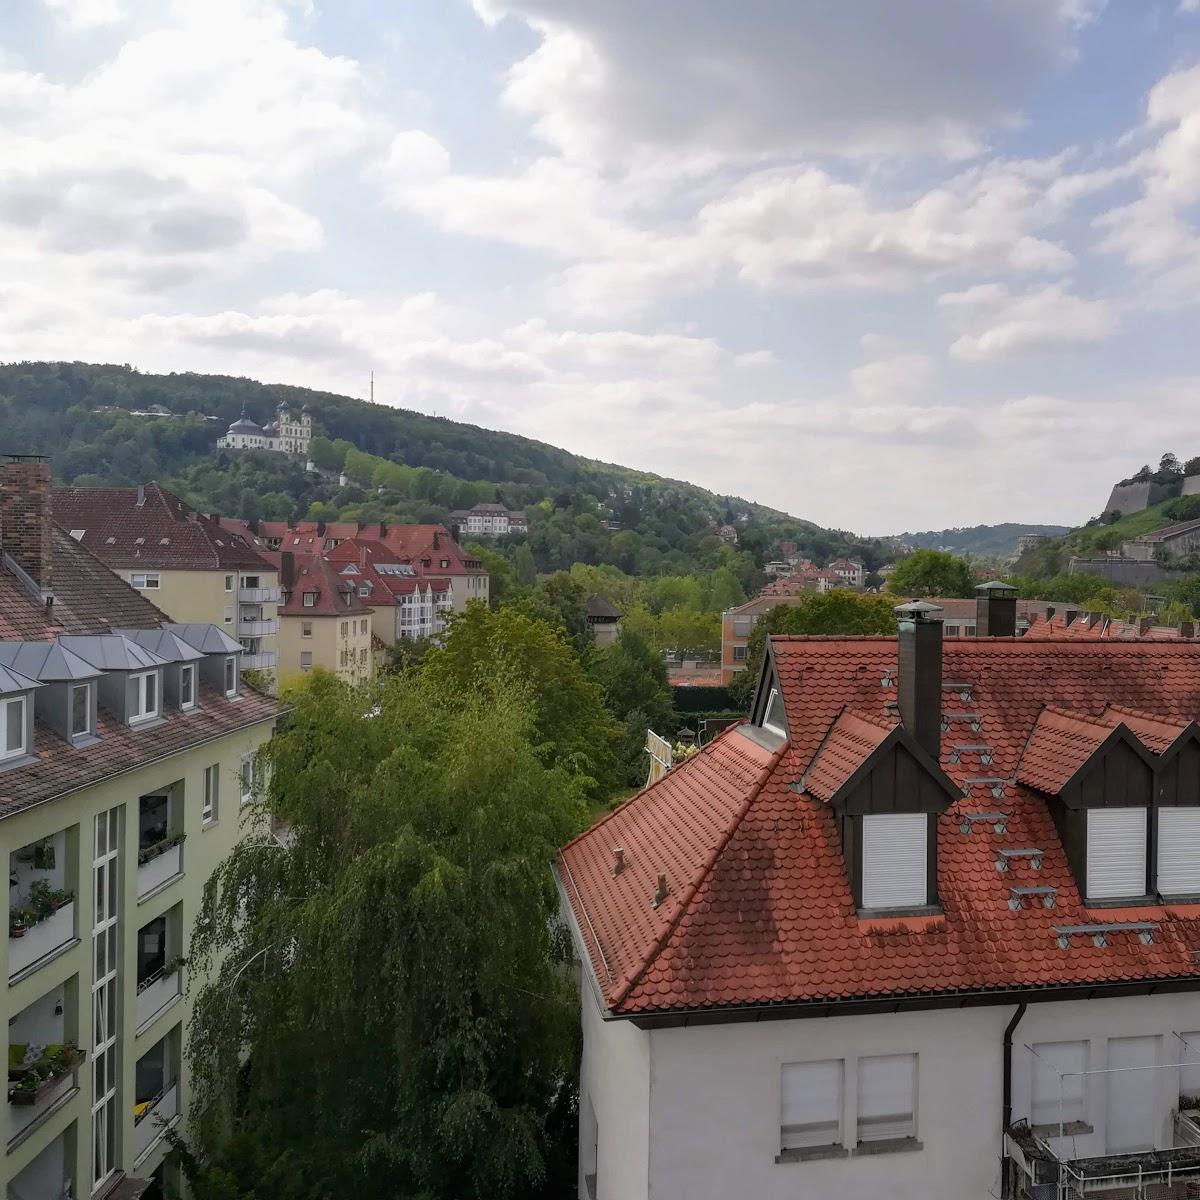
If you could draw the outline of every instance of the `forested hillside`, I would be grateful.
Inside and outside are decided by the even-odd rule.
[[[714,525],[734,524],[740,536],[735,562],[746,585],[778,539],[796,542],[802,553],[818,561],[851,552],[873,569],[891,555],[887,543],[827,529],[736,497],[722,497],[690,484],[580,457],[531,439],[324,392],[222,376],[190,374],[149,375],[124,366],[71,363],[0,364],[0,451],[49,454],[57,479],[74,485],[133,484],[157,478],[203,510],[250,518],[440,521],[450,509],[496,500],[530,512],[528,544],[539,572],[564,569],[575,563],[609,563],[632,575],[655,575],[715,566],[734,557],[713,535]],[[312,456],[327,474],[314,474],[279,454],[217,452],[214,442],[244,408],[253,419],[266,423],[279,402],[311,407],[316,432]],[[156,404],[170,410],[171,417],[137,416]],[[350,478],[344,487],[336,479],[341,469]]]
[[[1068,532],[1068,527],[1059,525],[1002,523],[995,525],[980,525],[972,527],[958,527],[936,531],[908,532],[895,535],[896,542],[914,549],[924,548],[945,550],[956,554],[1003,558],[1016,553],[1019,538],[1026,535],[1042,535],[1057,537]]]

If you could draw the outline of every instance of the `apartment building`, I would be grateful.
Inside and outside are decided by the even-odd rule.
[[[1200,1185],[1200,642],[1012,638],[1016,597],[993,589],[980,636],[944,640],[938,606],[920,601],[898,607],[898,637],[772,638],[748,723],[732,728],[564,848],[556,872],[583,979],[579,1197],[591,1200],[720,1200],[739,1194],[762,1200],[951,1200],[993,1196],[1075,1200],[1088,1196],[1182,1200]]]
[[[509,510],[505,505],[494,503],[480,503],[467,510],[455,510],[447,514],[447,523],[461,534],[489,537],[505,536],[511,533],[524,532],[528,530],[528,519],[524,511]]]
[[[280,576],[283,581],[283,602],[281,612],[279,677],[285,680],[319,667],[352,684],[371,678],[375,671],[372,635],[372,610],[359,597],[356,583],[339,576],[332,564],[320,557],[295,558],[289,551],[280,555]]]
[[[280,589],[276,570],[259,555],[253,542],[240,531],[227,529],[217,520],[198,512],[157,482],[134,488],[53,488],[53,520],[132,587],[141,592],[174,621],[218,625],[242,644],[241,668],[272,674],[277,667]]]
[[[720,682],[722,686],[729,684],[735,676],[746,669],[749,638],[759,618],[766,612],[781,604],[796,604],[802,593],[796,592],[789,594],[769,594],[765,591],[761,595],[737,607],[722,614],[721,631],[721,663]]]
[[[9,1078],[0,1172],[8,1200],[63,1200],[68,1197],[131,1198],[178,1181],[167,1178],[165,1130],[185,1127],[191,1093],[183,1042],[193,1000],[183,963],[204,882],[238,837],[239,808],[248,801],[254,756],[273,731],[278,705],[240,681],[241,646],[217,626],[175,624],[49,519],[48,470],[40,460],[21,460],[0,467],[0,830],[9,873],[7,918],[0,929],[6,983],[1,1000]]]
[[[355,587],[358,597],[372,612],[371,629],[379,648],[385,648],[400,640],[435,637],[444,630],[449,615],[453,610],[453,582],[447,578],[419,576],[410,564],[399,562],[397,555],[382,543],[351,537],[322,555],[343,580]]]

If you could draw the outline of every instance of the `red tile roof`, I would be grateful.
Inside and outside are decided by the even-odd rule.
[[[881,745],[898,723],[898,721],[865,716],[846,709],[838,716],[804,777],[805,790],[811,795],[827,803]]]
[[[371,595],[360,598],[371,607],[394,605],[399,597],[411,595],[419,589],[430,589],[435,595],[443,595],[452,588],[450,581],[444,577],[427,577],[419,567],[414,569],[417,573],[409,575],[395,575],[376,569],[380,566],[393,565],[412,566],[400,562],[398,555],[384,543],[354,536],[322,554],[323,559],[332,565],[339,576],[357,586],[363,583],[370,585]],[[346,575],[346,567],[352,565],[358,570],[355,575]]]
[[[83,545],[110,567],[184,570],[261,569],[265,564],[242,533],[223,528],[219,521],[198,512],[156,482],[143,487],[55,488],[51,498],[54,522],[74,534]]]
[[[1019,762],[1016,777],[1018,782],[1048,794],[1058,794],[1114,732],[1121,722],[1111,725],[1099,719],[1091,719],[1054,707],[1047,707],[1038,717],[1036,724]]]
[[[371,609],[358,597],[356,583],[340,578],[331,564],[321,557],[309,557],[296,561],[294,580],[285,585],[285,602],[278,611],[284,616],[319,617],[356,616],[370,614]],[[312,597],[312,604],[305,604],[305,595]]]
[[[1027,743],[1048,703],[1095,721],[1118,701],[1174,725],[1200,717],[1200,643],[954,638],[944,645],[943,769],[967,794],[937,818],[941,918],[864,922],[856,913],[832,809],[817,796],[796,789],[827,733],[845,708],[881,724],[891,720],[896,696],[896,641],[892,638],[775,638],[772,649],[792,740],[773,755],[736,727],[563,849],[559,874],[607,1007],[619,1015],[1019,988],[1031,989],[1180,977],[1200,978],[1200,908],[1163,905],[1144,910],[1157,925],[1150,945],[1129,934],[1113,934],[1102,948],[1079,936],[1061,950],[1056,926],[1122,919],[1122,911],[1085,909],[1043,796],[1014,781]],[[1019,885],[1053,886],[1056,905],[1010,904]],[[995,866],[1002,848],[1039,848],[1040,869],[1019,858],[1003,873]],[[652,906],[656,876],[665,873],[672,894],[659,909]],[[990,822],[966,823],[967,813],[1003,813],[1003,834]],[[614,878],[611,849],[622,846],[630,867]],[[982,764],[978,745],[989,747],[991,762]]]
[[[1190,722],[1164,720],[1138,710],[1112,703],[1099,718],[1104,723],[1114,727],[1118,724],[1126,725],[1148,749],[1158,754],[1164,753],[1190,728]]]

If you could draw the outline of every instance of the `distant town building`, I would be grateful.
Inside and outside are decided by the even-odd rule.
[[[318,556],[299,559],[287,552],[280,553],[280,575],[284,600],[281,611],[279,676],[286,678],[320,667],[353,684],[371,678],[375,671],[372,642],[372,611],[359,597],[355,581],[340,577],[332,564]]]
[[[527,515],[522,511],[510,510],[499,503],[480,503],[468,510],[454,510],[447,515],[448,524],[462,533],[484,537],[503,536],[513,533],[528,531]]]
[[[610,645],[616,641],[620,632],[620,622],[622,614],[602,596],[595,594],[586,601],[586,616],[595,644],[599,647]]]
[[[1038,548],[1049,540],[1048,535],[1042,534],[1027,534],[1019,537],[1017,543],[1017,555],[1018,557]]]
[[[715,528],[713,532],[716,537],[725,544],[732,545],[738,545],[738,533],[736,528],[732,525],[725,524]]]
[[[218,449],[241,450],[261,450],[298,456],[307,456],[312,435],[312,417],[307,405],[296,414],[285,404],[280,404],[276,411],[276,420],[262,427],[248,417],[244,408],[239,418],[216,443]]]
[[[1145,534],[1123,544],[1122,552],[1125,557],[1144,562],[1167,561],[1185,557],[1200,549],[1200,520],[1190,520],[1169,525]]]
[[[865,570],[861,562],[844,558],[840,558],[832,561],[828,566],[827,570],[833,574],[840,585],[856,588],[862,587],[865,579]]]

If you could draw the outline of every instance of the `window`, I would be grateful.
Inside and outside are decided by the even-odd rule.
[[[368,651],[364,648],[359,650],[359,663],[364,666],[367,664]]]
[[[1161,894],[1182,896],[1200,893],[1200,808],[1165,807],[1158,810],[1158,866],[1157,889]]]
[[[91,725],[90,685],[86,684],[72,685],[71,697],[70,732],[73,737],[83,736],[91,732]]]
[[[131,724],[154,717],[158,712],[158,675],[156,671],[130,676],[128,681],[127,696],[128,720]]]
[[[360,597],[369,597],[371,593],[371,587],[369,583],[359,584],[358,593]]]
[[[842,1141],[842,1108],[844,1064],[841,1060],[828,1060],[817,1062],[782,1065],[781,1092],[781,1150],[787,1152],[839,1145]]]
[[[732,646],[732,660],[735,662],[745,662],[747,659],[748,646]]]
[[[225,658],[224,671],[224,681],[225,693],[228,698],[237,695],[237,661],[235,656],[229,656]]]
[[[317,597],[317,593],[305,591],[302,596],[302,605],[305,607],[313,607],[316,605]]]
[[[360,633],[365,635],[368,631],[368,623],[367,619],[362,619],[360,623]]]
[[[762,727],[780,736],[786,736],[786,721],[782,699],[778,690],[772,687],[762,721]]]
[[[313,625],[312,621],[302,621],[301,626],[301,634],[302,638],[311,638],[313,635]]]
[[[205,768],[204,777],[204,790],[202,810],[202,824],[206,825],[215,822],[218,816],[219,798],[219,767],[217,763]]]
[[[131,574],[130,583],[133,588],[140,590],[155,590],[160,588],[160,577],[157,573],[151,574],[141,573]]]
[[[1032,1045],[1032,1087],[1030,1119],[1034,1126],[1069,1126],[1086,1121],[1086,1077],[1083,1073],[1088,1067],[1088,1043],[1083,1041],[1036,1044]]]
[[[858,1063],[858,1105],[857,1138],[859,1142],[884,1141],[916,1137],[915,1107],[917,1080],[917,1056],[913,1054],[860,1057]]]
[[[243,586],[249,589],[258,590],[261,586],[261,581],[259,576],[246,576],[243,581]]]
[[[862,820],[862,904],[864,909],[875,910],[921,907],[928,902],[927,860],[928,844],[928,814],[891,813],[863,815]]]
[[[0,747],[0,760],[20,756],[26,752],[27,733],[26,710],[26,697],[18,697],[3,702],[4,718],[2,734],[4,739]]]
[[[231,606],[225,606],[223,614],[223,622],[228,625],[232,625],[234,618],[234,608]]]
[[[312,668],[312,660],[313,656],[311,651],[302,651],[300,655],[300,666],[302,671],[310,671]]]
[[[943,631],[946,637],[958,636],[960,633],[960,628],[958,625],[946,624]]]
[[[345,620],[340,623],[340,636],[345,639],[348,635],[348,624]]]
[[[240,785],[240,800],[243,805],[251,801],[254,794],[254,766],[255,760],[253,755],[247,755],[241,761],[239,773]]]
[[[235,576],[231,574],[226,574],[224,577],[224,590],[228,593],[234,591],[234,586]]]
[[[1146,892],[1146,852],[1147,810],[1143,808],[1108,808],[1087,810],[1087,838],[1086,892],[1088,900],[1143,896]]]
[[[191,665],[183,665],[180,669],[180,685],[179,689],[180,699],[180,707],[186,709],[192,707],[195,702],[195,668]]]

